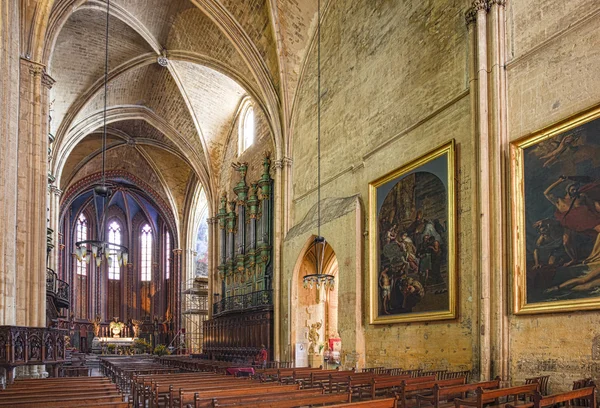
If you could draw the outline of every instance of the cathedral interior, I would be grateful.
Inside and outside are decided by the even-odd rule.
[[[546,376],[551,392],[568,391],[577,380],[600,378],[600,2],[593,0],[2,0],[0,7],[0,199],[0,371],[4,382],[58,375],[72,354],[130,357],[144,347],[151,353],[238,365],[266,364],[362,370],[399,367],[422,372],[469,372],[471,381],[499,378],[511,385]]]

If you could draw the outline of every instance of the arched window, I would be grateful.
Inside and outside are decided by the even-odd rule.
[[[255,117],[254,110],[252,105],[248,103],[242,112],[239,128],[238,151],[238,155],[240,155],[254,143],[255,135]]]
[[[121,245],[121,232],[122,232],[120,224],[116,221],[113,221],[108,228],[108,242],[111,243]],[[111,280],[120,280],[120,266],[118,261],[115,258],[108,268],[108,278]]]
[[[165,269],[165,279],[169,279],[170,277],[171,252],[170,245],[170,235],[167,231],[165,239],[166,240],[165,245],[165,258],[166,262]]]
[[[141,269],[141,281],[146,282],[151,281],[151,275],[152,253],[152,231],[150,226],[147,224],[142,227],[140,240],[141,244],[141,263],[140,261]]]
[[[82,212],[77,220],[76,227],[76,242],[87,240],[87,235],[88,227],[87,220],[84,214]],[[81,275],[83,276],[87,275],[87,264],[85,261],[81,261],[77,260],[76,267],[76,271],[77,275]]]

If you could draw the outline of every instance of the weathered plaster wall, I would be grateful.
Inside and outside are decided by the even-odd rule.
[[[508,85],[508,133],[511,141],[575,114],[600,102],[600,80],[597,75],[600,57],[600,3],[593,0],[576,0],[565,2],[558,0],[508,1],[507,15],[508,53],[507,75]],[[597,311],[574,313],[515,316],[509,316],[510,362],[510,373],[514,380],[519,380],[535,374],[550,374],[550,387],[553,392],[569,389],[575,379],[591,376],[597,380],[600,376],[600,357],[597,353],[600,317]]]
[[[324,224],[323,233],[330,242],[339,260],[339,299],[341,306],[349,299],[362,299],[357,337],[344,335],[344,325],[354,325],[352,311],[340,310],[340,331],[345,351],[359,353],[372,366],[456,368],[477,368],[477,311],[476,276],[471,265],[474,246],[472,203],[472,168],[475,155],[471,125],[471,113],[468,90],[468,35],[463,14],[470,4],[463,0],[387,2],[360,1],[331,3],[322,26],[322,129],[321,133],[323,197],[346,197],[358,194],[363,209],[368,207],[368,183],[454,138],[457,144],[459,318],[453,321],[375,326],[368,324],[368,235],[366,231],[367,213],[359,223]],[[298,224],[316,202],[316,49],[314,49],[305,68],[305,77],[299,87],[293,122],[293,219],[290,225]],[[283,306],[287,301],[286,283],[300,253],[301,245],[295,239],[284,243],[283,270]],[[361,250],[362,260],[354,253],[356,236],[362,237]],[[357,284],[347,284],[347,275],[355,275]],[[364,342],[355,340],[362,335]]]

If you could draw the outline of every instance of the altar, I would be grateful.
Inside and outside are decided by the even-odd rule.
[[[109,331],[112,335],[112,337],[98,337],[99,330],[96,330],[95,336],[92,342],[92,352],[106,354],[109,349],[114,348],[114,354],[118,354],[119,350],[124,350],[133,346],[137,337],[122,337],[120,336],[126,332],[124,330],[125,326],[123,322],[119,322],[117,318],[114,318],[109,327]],[[138,331],[138,327],[134,327],[135,335]],[[98,325],[99,323],[98,318],[97,323]]]

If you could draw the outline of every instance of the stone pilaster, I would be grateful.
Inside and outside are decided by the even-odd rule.
[[[17,274],[17,325],[42,327],[46,325],[45,308],[46,230],[47,183],[48,173],[47,157],[48,143],[48,87],[42,84],[43,66],[21,58],[20,71],[19,136],[17,182],[17,234],[16,267],[21,273]]]
[[[181,296],[182,288],[181,281],[183,273],[181,269],[182,263],[182,249],[173,249],[173,271],[171,281],[172,279],[172,297],[171,308],[173,319],[175,334],[181,329],[181,312],[182,300]]]
[[[16,325],[16,250],[17,246],[16,231],[18,149],[19,67],[19,2],[15,0],[0,1],[0,78],[0,155],[0,187],[2,194],[0,201],[0,325]]]

